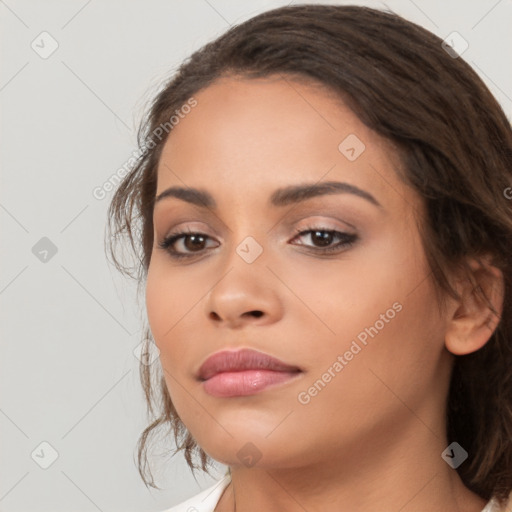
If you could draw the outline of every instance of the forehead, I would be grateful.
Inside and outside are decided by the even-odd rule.
[[[382,203],[399,200],[414,201],[413,192],[398,179],[396,168],[400,163],[397,151],[391,142],[381,137],[361,122],[336,94],[319,84],[278,77],[252,79],[237,77],[223,77],[193,96],[198,103],[172,130],[166,142],[159,162],[157,194],[171,185],[207,187],[219,195],[262,192],[267,195],[276,188],[299,182],[315,182],[331,180],[341,180],[366,189],[382,199]]]

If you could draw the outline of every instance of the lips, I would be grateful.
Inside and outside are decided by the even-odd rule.
[[[211,356],[203,363],[198,372],[197,378],[203,382],[204,390],[209,394],[220,397],[244,396],[257,393],[270,386],[286,382],[303,371],[300,368],[286,363],[269,355],[250,349],[242,349],[237,351],[221,351]]]
[[[219,373],[226,372],[235,372],[247,370],[265,370],[287,372],[292,372],[301,371],[298,367],[289,365],[275,358],[263,353],[249,349],[244,349],[237,351],[221,351],[209,357],[200,368],[198,375],[201,380],[206,380]]]

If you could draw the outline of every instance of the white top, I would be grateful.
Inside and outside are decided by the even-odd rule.
[[[171,508],[162,512],[213,512],[224,490],[229,484],[231,480],[229,472],[222,479],[212,486],[189,499]],[[493,511],[484,511],[487,512],[495,512]]]
[[[213,512],[223,492],[231,481],[229,472],[218,482],[205,490],[185,501],[162,512]],[[501,512],[495,499],[491,499],[481,512]]]

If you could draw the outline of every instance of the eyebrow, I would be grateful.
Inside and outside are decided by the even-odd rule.
[[[269,202],[270,206],[279,207],[286,206],[290,204],[297,203],[316,197],[326,195],[348,193],[364,199],[378,207],[383,208],[377,199],[368,192],[348,183],[331,181],[314,184],[302,184],[289,186],[275,190],[270,197]],[[173,186],[160,193],[155,199],[155,205],[159,202],[167,198],[173,197],[200,207],[211,209],[217,209],[217,203],[211,194],[205,190],[189,187],[183,187]]]

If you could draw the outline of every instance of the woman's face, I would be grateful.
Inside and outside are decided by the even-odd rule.
[[[156,202],[154,212],[155,242],[148,274],[146,294],[148,318],[158,348],[168,390],[180,418],[203,449],[214,458],[230,466],[291,467],[329,460],[370,457],[373,451],[390,445],[402,435],[423,443],[443,443],[444,407],[452,360],[444,345],[445,320],[440,315],[414,215],[424,215],[419,198],[397,178],[398,155],[337,99],[321,88],[291,80],[223,78],[194,96],[197,103],[170,133],[159,162],[157,196],[174,187],[199,190],[210,197],[208,204],[171,192]],[[298,370],[293,373],[256,371],[223,375],[204,381],[197,376],[201,366],[212,353],[246,348],[267,354]],[[167,236],[181,232],[197,233],[180,238],[166,248],[158,247]],[[309,191],[293,193],[295,187],[313,186]],[[324,186],[329,182],[346,185]],[[182,258],[173,257],[173,248]]]

